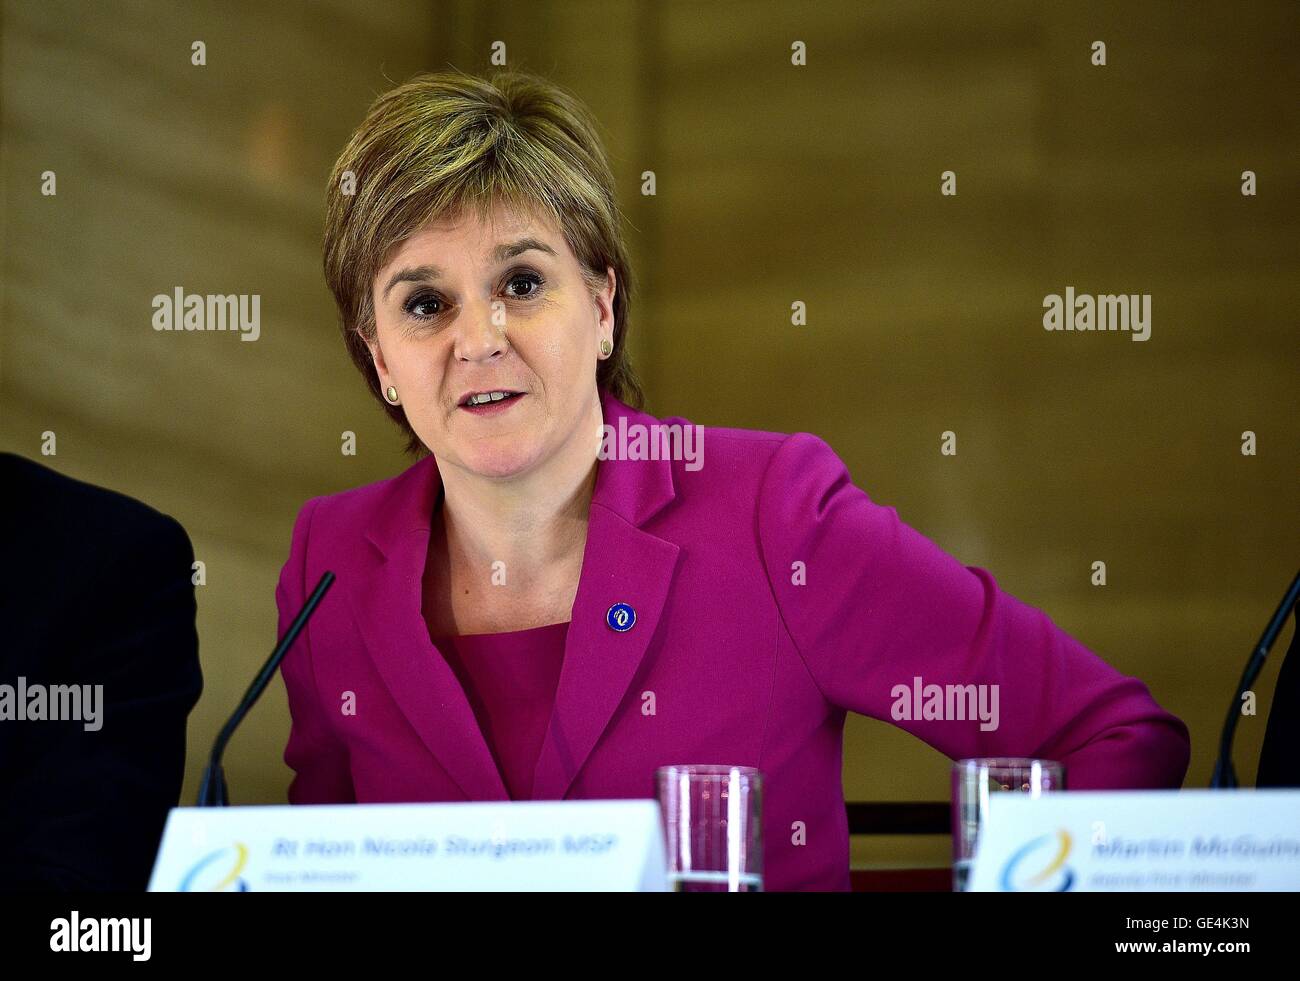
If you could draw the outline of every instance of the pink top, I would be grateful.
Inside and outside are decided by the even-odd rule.
[[[433,638],[434,644],[450,664],[466,695],[512,800],[531,800],[534,772],[552,713],[565,648],[568,622],[517,631]]]

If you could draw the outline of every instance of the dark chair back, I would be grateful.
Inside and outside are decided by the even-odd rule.
[[[850,834],[865,835],[951,835],[951,805],[947,802],[845,802]],[[925,892],[948,891],[952,888],[952,873],[950,867],[907,869],[856,869],[850,871],[851,889],[855,892]]]

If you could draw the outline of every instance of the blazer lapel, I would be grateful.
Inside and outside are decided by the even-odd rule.
[[[562,799],[627,693],[653,637],[666,604],[680,549],[639,527],[674,500],[672,461],[612,459],[599,461],[578,590],[575,597],[553,712],[534,773],[533,799]],[[429,638],[422,610],[422,583],[433,512],[441,486],[435,459],[429,456],[397,477],[366,532],[375,549],[349,591],[355,617],[373,662],[399,708],[435,758],[470,800],[507,800],[510,796],[472,709],[454,672]],[[621,416],[630,424],[655,425],[658,421],[603,393],[602,408],[606,425],[618,426]],[[627,603],[636,612],[635,626],[621,634],[607,625],[606,614],[615,603]]]
[[[590,513],[581,576],[573,607],[553,713],[534,773],[533,799],[562,799],[625,697],[654,635],[669,594],[680,548],[639,528],[674,498],[671,460],[600,460]],[[602,399],[606,425],[617,426],[619,417],[627,415],[629,423],[653,424],[657,421],[606,395]],[[634,627],[618,633],[606,623],[610,606],[625,602],[636,612]],[[645,795],[652,796],[654,789],[648,782]]]
[[[362,573],[351,591],[353,610],[371,658],[395,701],[427,748],[470,800],[506,800],[510,797],[475,715],[453,670],[430,640],[422,609],[422,579],[430,533],[430,520],[441,484],[434,458],[427,457],[398,477],[390,497],[381,503],[378,515],[367,534],[377,549],[372,568]]]

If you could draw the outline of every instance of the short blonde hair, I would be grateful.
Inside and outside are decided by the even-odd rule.
[[[615,270],[613,352],[597,366],[597,386],[639,409],[644,396],[630,364],[627,347],[628,314],[633,282],[624,244],[612,173],[592,114],[574,95],[541,77],[517,71],[501,71],[486,79],[456,71],[419,75],[378,97],[334,164],[328,184],[323,250],[325,277],[337,303],[345,344],[374,396],[408,436],[407,452],[421,456],[426,450],[401,409],[384,399],[366,342],[374,340],[376,328],[371,285],[394,248],[430,221],[459,215],[472,205],[484,221],[496,204],[528,212],[536,208],[554,220],[577,259],[592,296],[606,283],[606,266]]]

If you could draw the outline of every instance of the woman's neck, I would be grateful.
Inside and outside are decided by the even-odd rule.
[[[546,572],[581,556],[585,543],[590,503],[595,486],[598,440],[578,438],[588,433],[599,434],[603,417],[597,400],[594,421],[581,425],[556,454],[528,473],[508,480],[488,478],[454,467],[443,473],[443,501],[439,512],[450,565],[476,577],[492,575],[498,561],[504,564],[506,586],[540,581]]]

